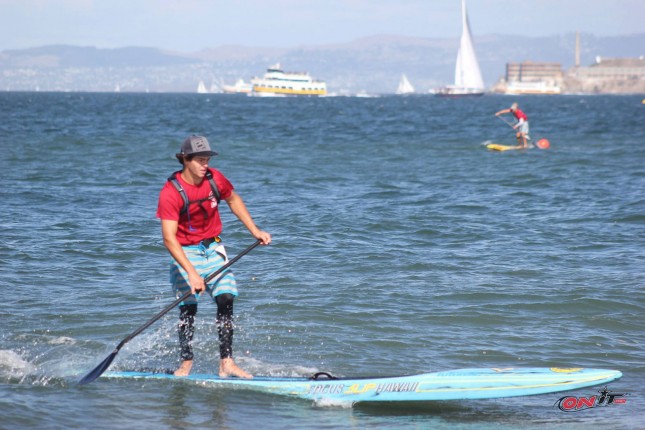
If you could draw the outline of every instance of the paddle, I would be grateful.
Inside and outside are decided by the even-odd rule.
[[[120,350],[124,345],[143,331],[183,301],[187,299],[192,293],[188,291],[169,305],[147,322],[121,341],[112,353],[95,368],[79,381],[79,385],[84,385],[93,381],[106,371]],[[248,253],[260,244],[262,240],[258,240],[216,271],[205,278],[206,284],[233,264],[240,258]]]
[[[509,121],[505,118],[500,115],[496,115],[497,117],[503,121],[508,125],[515,130],[515,128],[514,124]]]

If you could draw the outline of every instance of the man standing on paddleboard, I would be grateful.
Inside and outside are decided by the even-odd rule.
[[[218,170],[208,167],[211,157],[218,154],[210,149],[209,141],[203,136],[192,135],[186,138],[176,156],[183,168],[170,177],[160,192],[157,213],[160,219],[164,244],[173,258],[170,269],[171,283],[177,298],[191,290],[192,295],[180,304],[179,333],[181,364],[174,374],[178,376],[188,376],[193,364],[192,342],[194,331],[194,322],[199,294],[205,290],[217,304],[217,327],[220,345],[220,360],[219,373],[221,377],[233,376],[252,379],[250,374],[237,366],[232,357],[233,323],[233,302],[238,293],[234,274],[228,270],[205,285],[204,277],[222,267],[228,259],[220,235],[222,227],[219,211],[219,200],[225,201],[234,215],[241,221],[251,234],[264,245],[271,244],[271,235],[256,226],[242,199],[227,178]]]
[[[513,102],[509,109],[504,109],[496,113],[495,115],[498,116],[508,113],[512,113],[518,122],[512,127],[517,131],[516,136],[518,143],[524,148],[528,147],[529,133],[529,127],[528,118],[526,114],[518,108],[518,104]]]

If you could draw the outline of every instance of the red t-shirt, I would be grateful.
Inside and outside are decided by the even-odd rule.
[[[156,216],[161,219],[178,221],[178,228],[176,236],[181,245],[194,245],[204,239],[218,236],[222,230],[222,224],[219,213],[217,201],[213,194],[210,183],[206,177],[199,185],[191,185],[185,182],[179,173],[175,176],[185,191],[189,201],[194,201],[209,198],[199,203],[189,204],[188,211],[180,216],[180,212],[184,206],[184,201],[180,194],[170,181],[167,181],[160,192]],[[227,178],[221,172],[209,167],[220,193],[220,197],[222,201],[229,198],[234,188]]]
[[[515,111],[512,111],[517,120],[521,120],[528,121],[528,117],[527,116],[524,112],[519,109],[515,109]]]

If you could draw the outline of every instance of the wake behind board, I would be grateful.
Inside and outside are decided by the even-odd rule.
[[[107,372],[103,377],[112,378],[147,380],[168,380],[192,382],[202,385],[248,389],[264,392],[313,400],[329,400],[347,402],[433,401],[465,399],[483,399],[533,395],[565,391],[609,383],[620,378],[623,373],[615,370],[575,368],[485,368],[483,369],[462,369],[397,377],[380,377],[336,378],[324,372],[318,373],[310,378],[300,377],[256,377],[252,379],[230,378],[223,378],[213,375],[196,374],[185,377],[176,377],[172,374],[145,372]]]

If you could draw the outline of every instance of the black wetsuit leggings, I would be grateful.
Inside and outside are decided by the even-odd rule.
[[[234,296],[231,294],[223,294],[216,296],[217,314],[216,324],[219,338],[220,348],[220,359],[232,357],[233,325],[233,308]],[[178,328],[180,347],[180,356],[182,360],[193,360],[192,344],[194,333],[194,321],[197,310],[197,304],[180,305],[180,314]]]

